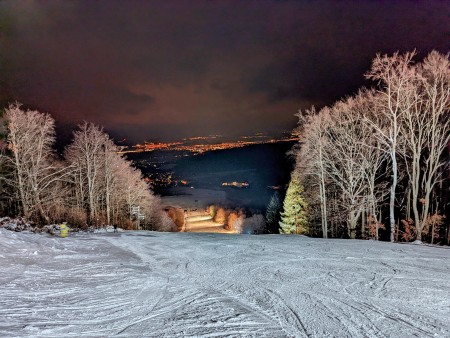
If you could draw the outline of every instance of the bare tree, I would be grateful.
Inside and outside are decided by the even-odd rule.
[[[360,115],[365,110],[362,106],[366,102],[364,97],[356,96],[337,103],[332,107],[332,113],[330,113],[330,126],[327,130],[328,146],[326,154],[329,175],[339,189],[341,196],[341,209],[347,213],[347,222],[348,234],[350,238],[355,238],[357,226],[358,222],[365,207],[367,192],[366,169],[367,171],[367,158],[364,156],[371,152],[367,150],[365,142],[369,136],[370,131],[365,128]]]
[[[119,188],[115,191],[120,193],[124,198],[122,204],[124,208],[123,212],[129,215],[131,207],[134,205],[138,205],[142,208],[141,213],[147,212],[147,216],[151,216],[154,205],[158,202],[151,192],[146,182],[142,180],[142,174],[138,169],[131,167],[126,161],[123,165],[123,169],[118,172]],[[116,194],[115,198],[117,200],[121,197]]]
[[[136,215],[138,221],[140,217],[144,216],[144,223],[156,225],[161,222],[165,224],[163,228],[170,228],[161,211],[159,199],[154,196],[146,182],[143,180],[141,172],[119,154],[119,149],[109,137],[100,127],[84,122],[74,134],[74,142],[66,149],[66,157],[75,169],[72,175],[72,185],[74,193],[76,207],[86,211],[90,224],[97,224],[101,222],[112,223],[130,222],[132,215],[132,206],[139,206],[139,215]]]
[[[381,197],[378,191],[377,181],[384,159],[384,155],[379,141],[373,137],[373,128],[365,122],[364,116],[370,114],[376,105],[376,94],[372,91],[361,91],[358,95],[338,102],[330,108],[326,107],[317,114],[312,110],[299,117],[303,120],[301,132],[303,141],[298,152],[297,167],[305,178],[310,177],[316,177],[321,202],[322,216],[322,227],[324,232],[324,214],[328,208],[328,187],[332,184],[334,193],[331,197],[335,199],[332,204],[335,208],[339,207],[340,213],[346,215],[348,237],[355,238],[358,223],[361,217],[365,216],[366,210],[370,209],[378,223],[378,203]],[[311,183],[308,188],[312,188]]]
[[[73,181],[75,185],[77,200],[77,204],[83,207],[87,206],[89,221],[92,223],[96,222],[99,210],[98,197],[100,192],[101,178],[103,176],[105,165],[104,160],[105,144],[108,140],[108,136],[104,133],[102,129],[91,123],[84,122],[74,134],[74,142],[66,148],[65,156],[68,161],[75,169],[73,177]]]
[[[415,78],[408,83],[411,103],[404,111],[402,115],[402,126],[400,130],[406,167],[410,183],[412,198],[412,207],[418,240],[422,240],[422,232],[430,215],[430,197],[435,185],[439,182],[441,173],[440,169],[444,163],[441,159],[443,153],[450,140],[450,121],[449,117],[450,101],[450,63],[448,57],[433,51],[425,59],[422,63],[411,67]]]
[[[414,74],[411,70],[410,64],[415,52],[400,55],[396,53],[392,56],[382,55],[377,55],[372,64],[372,68],[366,75],[366,77],[378,82],[380,99],[378,101],[380,107],[379,111],[380,115],[376,122],[372,122],[372,125],[376,131],[375,135],[378,139],[388,150],[392,167],[392,182],[390,192],[390,202],[389,206],[390,216],[390,241],[394,242],[395,226],[395,196],[398,179],[398,166],[399,138],[402,120],[402,116],[405,110],[409,109],[412,103],[410,81],[414,78]]]
[[[112,201],[114,192],[117,188],[117,171],[123,159],[118,153],[119,149],[113,142],[110,138],[105,138],[105,142],[102,147],[103,154],[104,174],[104,197],[106,210],[107,224],[111,224],[112,216]]]
[[[330,121],[329,108],[322,109],[318,115],[313,107],[305,112],[299,112],[299,126],[298,130],[302,137],[302,143],[299,149],[297,157],[296,165],[302,175],[314,177],[312,181],[316,181],[319,188],[322,230],[323,238],[328,238],[328,222],[326,188],[327,173],[326,168],[326,149],[328,145],[326,136]]]
[[[377,56],[373,62],[371,71],[365,76],[378,82],[378,90],[364,90],[355,95],[323,109],[316,113],[314,109],[299,114],[299,130],[302,137],[301,145],[297,150],[297,166],[309,190],[317,190],[320,197],[322,228],[323,233],[330,218],[327,212],[331,206],[335,212],[347,215],[347,227],[350,237],[354,238],[357,225],[361,220],[363,233],[369,219],[371,228],[375,225],[374,237],[378,238],[378,231],[381,224],[380,206],[389,194],[390,239],[393,242],[396,226],[394,209],[396,202],[396,191],[399,180],[408,175],[408,206],[412,205],[417,238],[421,240],[422,233],[427,231],[430,217],[431,197],[441,179],[444,167],[443,154],[450,141],[450,122],[449,118],[450,98],[450,66],[449,57],[432,51],[421,63],[415,65],[412,61],[414,53]],[[387,172],[391,174],[390,189],[385,188],[388,182]],[[304,194],[311,197],[311,191]]]
[[[67,175],[67,168],[63,166],[56,160],[52,147],[55,141],[54,120],[49,114],[44,114],[37,111],[26,111],[22,109],[20,104],[16,103],[11,105],[6,109],[5,116],[8,132],[7,144],[12,154],[10,159],[14,172],[14,178],[11,182],[17,190],[21,207],[23,212],[26,217],[30,217],[35,216],[48,222],[50,220],[48,214],[48,204],[54,201],[55,186],[61,182],[63,176]]]
[[[144,219],[145,228],[159,228],[167,230],[173,228],[162,210],[159,198],[155,197],[139,171],[128,161],[119,154],[119,149],[109,137],[100,127],[85,122],[75,131],[73,143],[67,147],[65,153],[66,161],[58,160],[52,148],[55,140],[54,121],[50,115],[37,112],[23,110],[19,104],[11,104],[6,111],[5,118],[8,135],[6,146],[0,148],[0,186],[4,193],[3,183],[7,183],[13,193],[12,197],[16,200],[25,216],[46,221],[68,219],[80,226],[87,224],[114,223],[124,222],[130,224],[132,205],[138,205],[140,209],[139,220]],[[4,168],[8,169],[6,175],[2,172]]]
[[[384,200],[387,195],[386,193],[385,184],[382,180],[385,173],[384,168],[388,168],[386,156],[388,153],[384,145],[377,137],[373,137],[373,128],[371,123],[367,123],[367,117],[371,121],[376,120],[379,115],[378,95],[372,90],[362,90],[355,96],[353,108],[358,119],[358,125],[363,131],[360,135],[360,139],[354,141],[363,146],[358,149],[360,149],[361,153],[362,166],[365,179],[366,189],[364,204],[364,210],[369,209],[369,217],[375,226],[375,239],[379,240],[379,229],[381,225],[381,216],[379,210],[380,203]]]

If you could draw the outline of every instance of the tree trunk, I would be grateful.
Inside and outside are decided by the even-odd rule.
[[[435,222],[433,222],[432,225],[431,240],[431,244],[434,244],[434,240],[435,226]]]
[[[107,220],[107,224],[109,225],[111,224],[110,220],[111,222],[111,216],[110,199],[110,195],[108,192],[106,195],[106,206]]]
[[[379,238],[379,224],[378,215],[380,215],[380,222],[381,220],[381,209],[380,211],[377,215],[376,210],[374,207],[374,215],[376,216],[374,216],[376,224],[376,239],[378,242]]]
[[[366,216],[365,214],[366,212],[364,207],[362,214],[361,228],[361,232],[362,238],[367,238],[365,237],[367,232],[366,231]]]
[[[17,152],[17,146],[14,142],[13,145],[15,160],[16,171],[18,180],[18,188],[20,196],[23,212],[25,217],[29,217],[29,212],[28,207],[25,196],[23,177],[22,179],[21,161]]]
[[[352,210],[349,214],[349,218],[347,222],[348,232],[348,234],[349,238],[354,239],[356,239],[356,232],[357,222],[361,214],[361,211],[355,212],[357,211]]]
[[[46,214],[43,208],[40,198],[37,195],[37,199],[36,203],[39,211],[40,217],[43,220],[48,224],[50,223],[50,219]]]
[[[389,208],[390,212],[390,241],[394,243],[395,237],[395,212],[394,208],[395,204],[395,193],[397,182],[397,162],[396,157],[395,150],[392,150],[391,155],[393,169],[392,167],[392,177],[393,179],[391,187],[390,198],[390,204]]]
[[[411,217],[411,189],[408,189],[407,198],[407,206],[406,208],[407,212],[407,219],[410,219]]]
[[[324,186],[321,181],[320,189],[321,201],[321,222],[323,238],[327,238],[327,215],[326,198],[324,188]]]
[[[325,181],[323,163],[321,158],[320,161],[321,170],[320,177],[321,180],[320,185],[320,191],[322,195],[321,198],[322,221],[322,226],[323,238],[328,238],[328,232],[327,211],[327,203],[326,194]],[[320,151],[320,156],[322,156],[321,149]]]

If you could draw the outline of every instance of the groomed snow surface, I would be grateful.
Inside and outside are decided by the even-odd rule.
[[[0,337],[185,337],[434,337],[450,337],[450,252],[448,248],[351,240],[326,240],[295,236],[270,235],[264,236],[181,233],[128,232],[117,234],[78,234],[65,238],[0,230]]]

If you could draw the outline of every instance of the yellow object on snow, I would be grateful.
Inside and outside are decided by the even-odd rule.
[[[63,238],[67,237],[69,232],[69,229],[65,223],[62,223],[60,226],[60,236]]]

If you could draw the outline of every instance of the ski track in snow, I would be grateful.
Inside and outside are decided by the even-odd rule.
[[[263,236],[179,233],[132,232],[96,235],[78,234],[64,239],[35,234],[15,233],[0,228],[0,337],[276,337],[450,337],[450,249],[434,247],[351,240],[326,240],[295,236],[269,235]]]

